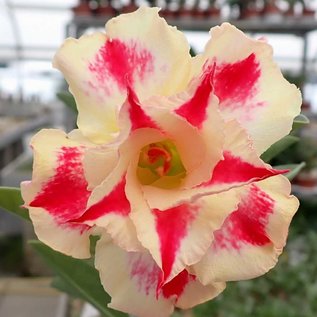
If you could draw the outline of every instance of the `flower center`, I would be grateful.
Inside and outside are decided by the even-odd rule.
[[[137,176],[142,185],[150,185],[162,188],[174,188],[179,186],[186,174],[186,171],[176,147],[172,141],[168,140],[149,144],[141,149],[139,157],[137,172]]]

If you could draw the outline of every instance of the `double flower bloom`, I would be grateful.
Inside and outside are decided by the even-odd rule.
[[[39,239],[58,251],[79,258],[89,258],[89,235],[101,235],[96,247],[95,266],[99,270],[102,284],[112,298],[111,307],[139,316],[169,316],[175,306],[186,309],[215,297],[224,289],[226,281],[246,279],[261,275],[274,266],[285,244],[289,224],[298,207],[298,200],[290,194],[290,184],[283,174],[262,161],[259,156],[271,145],[289,133],[294,118],[300,111],[301,97],[297,88],[286,81],[272,59],[272,49],[264,40],[251,40],[234,27],[226,23],[211,30],[211,38],[202,54],[191,59],[187,41],[182,33],[169,26],[158,15],[158,9],[141,8],[136,12],[120,16],[109,21],[106,26],[106,32],[83,36],[79,40],[67,39],[55,56],[54,66],[62,71],[76,100],[78,108],[78,128],[68,134],[56,129],[42,130],[33,137],[34,167],[32,181],[22,183],[22,193]]]

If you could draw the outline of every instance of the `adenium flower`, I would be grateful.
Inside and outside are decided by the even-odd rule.
[[[22,183],[22,192],[38,238],[56,250],[78,258],[89,258],[89,236],[94,233],[102,236],[96,245],[95,266],[99,270],[102,284],[112,298],[110,307],[138,316],[169,316],[175,307],[186,309],[215,297],[225,289],[225,282],[253,278],[263,274],[275,265],[285,243],[290,222],[298,207],[298,200],[290,194],[290,182],[282,175],[285,171],[276,170],[261,160],[260,155],[271,145],[289,133],[294,118],[300,111],[301,97],[297,88],[286,81],[272,58],[272,49],[264,40],[252,40],[227,22],[210,30],[211,37],[203,53],[194,58],[189,56],[189,46],[183,34],[159,17],[157,8],[142,8],[134,12],[111,19],[106,25],[106,32],[82,36],[79,40],[67,39],[54,57],[54,66],[63,72],[78,105],[78,128],[68,134],[56,129],[42,130],[33,137],[31,144],[34,151],[34,168],[32,181]]]

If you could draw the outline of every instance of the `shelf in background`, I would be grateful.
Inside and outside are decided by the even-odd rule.
[[[302,36],[307,33],[317,29],[317,20],[312,17],[307,17],[298,18],[286,17],[280,16],[282,17],[274,19],[264,18],[255,18],[243,20],[226,20],[222,18],[210,18],[180,17],[178,18],[164,17],[170,25],[176,25],[180,30],[203,31],[209,31],[211,27],[218,25],[224,22],[228,22],[236,26],[241,30],[256,33],[265,33],[294,34]],[[84,30],[90,27],[103,27],[105,24],[112,16],[108,16],[75,16],[69,24],[68,27],[68,35],[73,36],[77,36],[82,33],[80,31]],[[73,32],[75,28],[75,33]]]

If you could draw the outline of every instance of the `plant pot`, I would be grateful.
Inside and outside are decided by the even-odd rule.
[[[304,171],[300,172],[294,180],[294,184],[295,183],[300,186],[307,187],[313,187],[317,186],[317,170],[315,169],[308,171]]]
[[[314,18],[315,16],[315,10],[310,9],[306,7],[304,7],[302,13],[302,15],[306,17],[310,17]]]
[[[262,14],[265,19],[270,21],[273,22],[277,22],[281,20],[282,18],[281,12],[274,2],[270,2],[265,5],[262,11]]]
[[[240,13],[240,14],[239,18],[242,19],[258,19],[260,14],[260,13],[257,9],[253,8],[248,8],[244,10]]]
[[[288,9],[283,13],[285,17],[290,18],[295,18],[296,16],[296,14],[294,4],[289,4]]]
[[[87,1],[81,1],[81,3],[75,7],[72,8],[73,13],[77,16],[90,16],[92,13],[91,9]]]
[[[310,111],[311,109],[311,105],[309,101],[305,100],[303,100],[301,109],[303,110],[301,111]]]
[[[161,16],[167,18],[175,18],[177,15],[177,11],[169,9],[170,8],[165,8],[161,10],[160,13]]]
[[[218,8],[214,6],[209,7],[206,11],[205,9],[204,13],[205,17],[208,18],[220,18],[221,14],[221,10]]]
[[[205,13],[206,11],[202,9],[198,8],[194,8],[192,11],[193,13],[193,17],[197,19],[204,19],[205,17]]]
[[[177,14],[178,17],[181,18],[191,18],[193,14],[193,10],[188,8],[181,7],[178,11]]]
[[[128,5],[123,7],[121,10],[121,13],[129,13],[134,11],[138,9],[138,6],[132,3]]]
[[[110,5],[99,6],[99,8],[97,10],[97,14],[103,16],[115,16],[116,14],[116,12],[114,8],[109,4]]]

